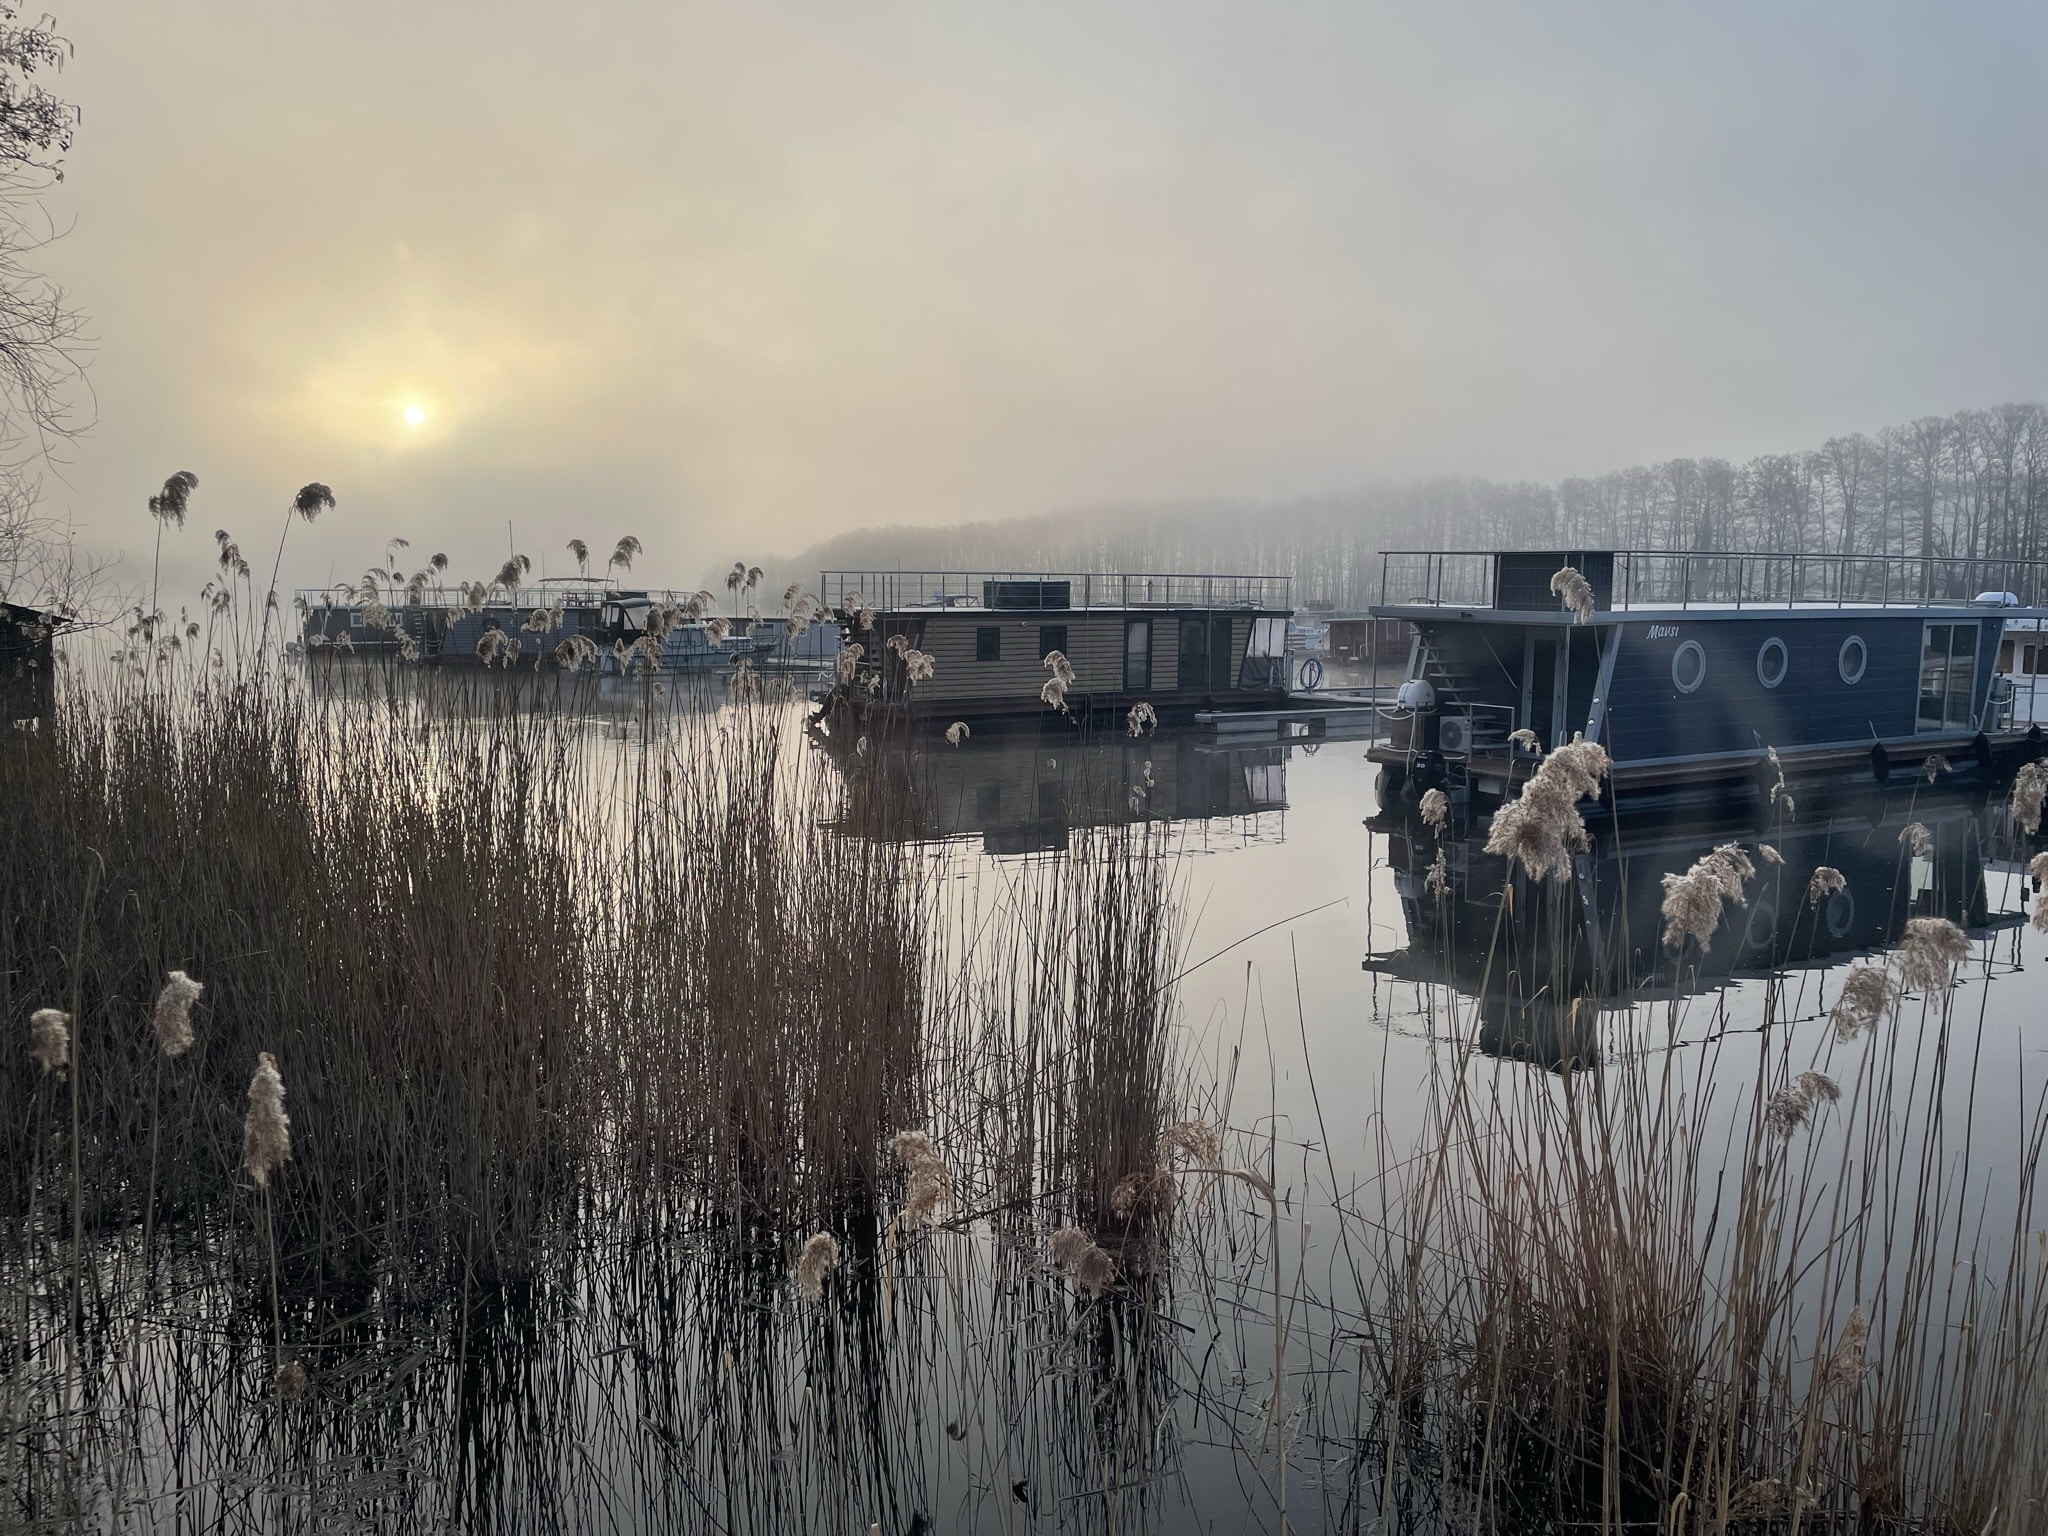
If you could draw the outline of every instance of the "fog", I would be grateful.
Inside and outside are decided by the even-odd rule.
[[[864,525],[957,523],[1128,501],[1284,497],[1447,474],[1547,482],[1690,454],[1747,459],[1926,414],[2048,394],[2048,300],[2039,276],[2048,14],[2034,7],[1467,5],[644,6],[108,4],[58,11],[78,53],[59,81],[84,118],[51,210],[68,231],[44,259],[93,319],[93,427],[46,480],[48,500],[146,584],[152,526],[142,502],[173,468],[199,473],[193,523],[165,551],[172,591],[197,588],[221,526],[267,557],[285,499],[306,479],[332,483],[340,509],[292,538],[287,585],[355,575],[396,535],[487,575],[514,545],[559,572],[566,538],[642,537],[648,579],[691,583],[732,557],[785,554]]]

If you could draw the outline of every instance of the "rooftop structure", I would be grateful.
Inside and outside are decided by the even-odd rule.
[[[1561,564],[1576,568],[1591,584],[1597,612],[1698,608],[1901,607],[1976,605],[1981,596],[1999,598],[1998,606],[2029,608],[2048,605],[2048,560],[1687,551],[1599,550],[1528,551],[1406,550],[1383,552],[1379,608],[1477,608],[1554,613],[1560,606],[1548,583]]]

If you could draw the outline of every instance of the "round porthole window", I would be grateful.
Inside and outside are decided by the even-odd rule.
[[[1856,905],[1852,894],[1845,888],[1830,893],[1824,911],[1824,918],[1829,934],[1836,939],[1846,938],[1854,924],[1856,916]]]
[[[1690,694],[1700,687],[1706,675],[1706,659],[1703,647],[1697,641],[1685,640],[1674,651],[1671,671],[1673,683],[1681,693]]]
[[[1852,685],[1859,682],[1867,666],[1867,646],[1861,637],[1852,635],[1843,642],[1838,654],[1838,671],[1843,683]]]
[[[1759,682],[1767,689],[1775,689],[1783,682],[1789,669],[1789,652],[1781,638],[1773,637],[1765,641],[1758,651],[1756,669]]]

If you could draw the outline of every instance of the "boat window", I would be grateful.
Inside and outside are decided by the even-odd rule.
[[[1208,685],[1208,624],[1203,618],[1183,618],[1179,624],[1178,675],[1180,689],[1185,690],[1202,690]]]
[[[1000,626],[977,626],[976,633],[976,661],[981,662],[1000,661]]]
[[[1777,637],[1770,637],[1759,649],[1756,667],[1758,679],[1766,689],[1775,689],[1783,683],[1789,669],[1789,652],[1783,640]]]
[[[1252,621],[1245,656],[1240,669],[1239,686],[1246,688],[1277,688],[1285,685],[1286,620],[1276,617],[1259,617]]]
[[[1974,623],[1924,625],[1917,728],[1922,732],[1970,726],[1979,625]]]
[[[1056,625],[1046,624],[1039,627],[1039,644],[1038,653],[1041,660],[1055,650],[1068,655],[1068,627],[1063,624]]]
[[[1124,687],[1127,692],[1149,691],[1151,684],[1151,628],[1150,619],[1129,619],[1126,629],[1124,668]]]
[[[1860,636],[1851,635],[1842,644],[1838,653],[1838,673],[1845,684],[1853,685],[1861,681],[1866,669],[1868,660],[1867,646]]]
[[[1254,808],[1266,808],[1283,807],[1285,798],[1285,762],[1247,764],[1243,769],[1248,800]]]
[[[1706,675],[1706,656],[1703,648],[1697,641],[1685,640],[1675,649],[1672,664],[1672,681],[1681,693],[1690,694],[1700,687]]]

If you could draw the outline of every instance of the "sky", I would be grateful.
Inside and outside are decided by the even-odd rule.
[[[143,502],[175,468],[200,476],[191,525],[166,548],[167,587],[197,589],[225,527],[266,575],[287,499],[306,480],[332,484],[338,510],[290,536],[286,586],[354,577],[399,536],[487,576],[513,546],[560,575],[567,538],[640,537],[647,581],[688,586],[734,558],[764,559],[866,523],[976,520],[1132,500],[1288,496],[1443,473],[1546,480],[1690,454],[1744,458],[1916,416],[2048,394],[2047,6],[1820,3],[1807,5],[1127,3],[439,4],[289,0],[51,0],[76,55],[59,80],[84,117],[51,209],[67,232],[43,259],[92,320],[91,426],[45,479],[49,503],[146,586],[153,528]]]

